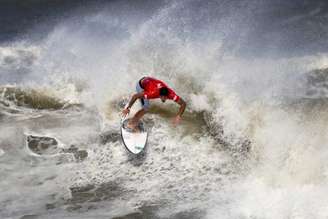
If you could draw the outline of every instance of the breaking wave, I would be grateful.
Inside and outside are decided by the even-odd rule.
[[[5,167],[0,171],[5,180],[0,181],[0,215],[4,218],[46,218],[79,218],[84,217],[113,218],[118,217],[163,218],[325,218],[328,214],[327,208],[328,200],[325,196],[327,179],[328,152],[326,148],[328,115],[326,111],[327,101],[327,54],[303,55],[291,57],[244,55],[255,20],[251,12],[268,10],[262,1],[250,3],[240,1],[232,2],[218,1],[210,2],[200,10],[201,1],[182,1],[156,6],[153,14],[141,12],[130,14],[131,6],[119,2],[96,12],[73,16],[60,23],[41,40],[24,39],[0,47],[0,119],[2,132],[0,136],[0,161]],[[158,101],[152,101],[150,112],[144,118],[150,132],[148,144],[145,153],[137,157],[129,156],[121,144],[119,130],[120,112],[134,90],[135,84],[143,75],[149,75],[163,80],[185,99],[188,106],[180,126],[174,128],[170,120],[176,114],[177,106],[172,103],[163,105]],[[138,109],[138,104],[134,104],[133,113]]]

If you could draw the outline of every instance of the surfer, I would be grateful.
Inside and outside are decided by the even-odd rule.
[[[137,99],[140,99],[142,107],[142,109],[137,112],[129,121],[127,125],[128,128],[135,130],[140,119],[148,112],[150,104],[148,99],[153,99],[160,98],[163,103],[168,99],[175,101],[180,107],[178,112],[173,121],[174,125],[177,125],[181,121],[181,117],[185,110],[186,106],[186,102],[180,97],[170,88],[163,82],[157,79],[150,77],[143,77],[137,82],[136,89],[137,93],[133,95],[127,106],[122,112],[125,117],[130,111],[130,109]]]

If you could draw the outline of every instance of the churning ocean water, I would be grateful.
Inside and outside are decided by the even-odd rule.
[[[96,1],[78,0],[69,1],[5,0],[0,2],[0,219],[88,218],[95,219],[122,218],[197,219],[319,219],[328,218],[328,48],[328,5],[325,1],[241,0],[231,1],[219,0],[207,1],[195,0],[165,1],[137,0]],[[120,112],[135,90],[135,84],[142,76],[152,76],[167,82],[188,104],[180,126],[174,127],[171,121],[178,109],[177,104],[152,101],[150,112],[144,118],[149,134],[147,147],[141,155],[131,156],[123,146],[120,135]],[[139,107],[137,102],[133,108],[134,113]]]

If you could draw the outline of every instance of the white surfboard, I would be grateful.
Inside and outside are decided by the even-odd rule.
[[[125,146],[128,151],[134,154],[138,154],[143,151],[143,150],[145,147],[147,142],[147,138],[148,134],[142,122],[141,121],[138,125],[138,131],[134,132],[126,127],[127,123],[129,119],[125,119],[121,124],[121,134],[123,142]]]

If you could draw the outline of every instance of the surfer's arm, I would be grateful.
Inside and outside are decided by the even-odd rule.
[[[144,92],[139,92],[141,93],[137,93],[133,95],[129,102],[128,107],[127,105],[126,109],[130,109],[133,105],[136,100],[143,97],[144,96]]]
[[[180,98],[175,102],[180,105],[179,111],[178,112],[176,116],[173,121],[174,126],[175,125],[178,125],[180,123],[182,114],[184,113],[186,106],[186,102],[181,98]]]
[[[177,116],[181,117],[185,110],[186,106],[186,102],[181,98],[179,98],[179,99],[176,103],[180,105],[179,112],[178,110]]]

